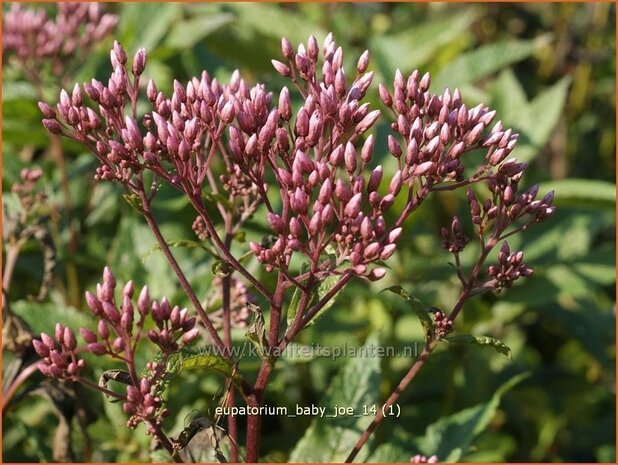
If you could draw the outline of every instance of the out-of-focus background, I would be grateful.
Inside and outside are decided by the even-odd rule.
[[[468,303],[456,331],[500,337],[512,350],[512,360],[487,349],[445,347],[436,353],[400,401],[401,417],[387,420],[376,435],[373,450],[384,443],[414,454],[417,437],[432,438],[428,425],[472,406],[487,402],[501,384],[524,371],[529,376],[505,394],[470,442],[461,460],[483,462],[615,462],[615,5],[610,3],[568,4],[254,4],[127,3],[102,5],[120,17],[117,31],[94,48],[69,78],[70,83],[109,77],[109,48],[116,37],[131,56],[138,47],[148,48],[147,77],[154,78],[162,91],[170,90],[174,78],[185,81],[205,69],[224,82],[236,67],[248,83],[263,82],[275,93],[287,82],[274,72],[269,60],[280,57],[280,38],[285,35],[296,45],[313,33],[320,43],[330,30],[343,48],[348,69],[362,51],[369,48],[376,81],[391,85],[395,69],[431,71],[433,91],[459,87],[469,107],[482,102],[498,110],[498,118],[522,135],[514,156],[531,164],[522,185],[540,183],[542,192],[555,188],[558,211],[550,220],[514,238],[511,245],[522,250],[536,274],[498,296],[484,296]],[[35,334],[52,330],[56,320],[73,326],[93,324],[81,296],[96,283],[105,264],[112,264],[120,283],[129,279],[149,285],[154,296],[166,295],[174,302],[187,303],[161,253],[151,250],[154,241],[141,218],[122,198],[119,187],[108,183],[92,185],[96,160],[76,145],[63,141],[72,200],[72,230],[77,231],[79,247],[73,249],[57,164],[36,104],[38,91],[51,103],[59,93],[58,82],[42,67],[39,91],[25,79],[16,57],[3,57],[2,144],[3,204],[9,209],[16,206],[10,187],[18,181],[21,168],[37,165],[43,169],[42,185],[48,197],[47,224],[56,263],[48,294],[41,303],[27,297],[37,293],[51,249],[34,238],[23,247],[7,297],[13,314]],[[410,219],[387,278],[370,286],[359,281],[350,285],[323,319],[301,334],[300,343],[327,346],[360,346],[369,334],[378,331],[382,345],[394,346],[398,352],[422,340],[422,328],[403,300],[378,291],[397,283],[432,306],[449,309],[457,295],[457,279],[440,245],[439,230],[457,212],[466,217],[466,202],[462,193],[435,197]],[[70,436],[74,461],[150,461],[148,438],[125,427],[121,408],[87,391],[53,398],[54,388],[36,372],[22,383],[3,412],[3,462],[51,461],[59,442]],[[320,402],[333,376],[346,359],[282,360],[266,395],[266,404],[290,407]],[[169,401],[173,415],[164,427],[177,434],[194,411],[208,412],[221,380],[195,371],[173,384]],[[265,417],[262,450],[264,461],[285,461],[311,422],[311,417],[287,418]],[[156,205],[166,237],[195,239],[190,227],[194,217],[186,203],[171,192]],[[200,294],[206,296],[212,276],[208,260],[195,249],[175,250]],[[412,361],[406,357],[383,359],[377,402],[390,393]],[[24,355],[10,345],[15,335],[4,322],[3,345],[5,380],[13,360]],[[386,158],[387,122],[378,127],[377,156]],[[54,10],[54,4],[24,4],[28,7]],[[464,415],[448,424],[451,429],[467,421]],[[93,377],[104,368],[91,360]],[[257,360],[245,360],[245,369],[257,368]],[[260,221],[257,214],[252,234],[258,236]],[[369,98],[378,106],[376,84]],[[386,447],[378,458],[389,460]]]

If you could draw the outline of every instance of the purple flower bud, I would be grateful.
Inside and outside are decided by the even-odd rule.
[[[479,140],[482,133],[486,126],[482,123],[477,123],[467,135],[465,139],[465,142],[469,145],[473,145]]]
[[[388,238],[388,243],[395,243],[400,236],[402,232],[402,228],[400,227],[394,229],[389,233]]]
[[[361,232],[361,236],[366,240],[370,240],[373,236],[373,226],[371,221],[369,217],[364,217],[361,223],[360,232]]]
[[[107,323],[103,320],[99,320],[98,324],[97,325],[97,331],[99,335],[102,339],[106,339],[109,338],[109,334],[110,335]]]
[[[344,148],[342,144],[339,144],[331,153],[329,157],[329,161],[332,166],[335,167],[341,166],[341,165],[344,161]]]
[[[381,165],[378,165],[372,172],[369,179],[368,183],[367,190],[370,193],[378,190],[383,174],[383,170]]]
[[[40,341],[36,339],[33,339],[32,342],[34,349],[39,356],[41,357],[45,357],[49,356],[49,346],[43,342]]]
[[[52,134],[58,135],[62,133],[62,127],[59,122],[53,119],[43,119],[42,123],[43,123],[44,127]]]
[[[38,101],[38,106],[40,110],[44,117],[49,119],[53,119],[57,116],[56,115],[55,111],[51,108],[51,106],[46,103],[42,101]]]
[[[87,345],[87,348],[92,354],[100,356],[105,354],[107,353],[107,349],[106,348],[103,344],[99,343],[91,343]]]
[[[388,147],[390,153],[397,158],[399,158],[402,154],[402,150],[400,145],[393,135],[389,134],[387,139],[387,143]]]
[[[279,114],[284,120],[289,121],[291,117],[291,107],[289,91],[287,87],[283,87],[280,93],[279,99],[278,110]]]
[[[118,311],[114,305],[107,301],[103,301],[105,302],[102,302],[102,306],[103,312],[106,318],[112,322],[116,322],[120,320],[120,315]]]
[[[271,62],[273,66],[278,73],[284,77],[286,77],[290,76],[290,68],[285,64],[277,60],[272,59]]]
[[[357,164],[356,157],[356,152],[354,147],[352,143],[348,141],[346,144],[344,154],[344,160],[347,171],[351,174],[351,173],[355,172]]]
[[[145,48],[140,48],[136,53],[133,60],[132,67],[132,72],[136,77],[142,74],[145,68],[147,55]]]
[[[75,336],[73,332],[70,328],[66,327],[65,326],[64,331],[63,338],[64,344],[67,348],[68,349],[72,351],[77,347],[77,342]]]
[[[415,138],[412,138],[407,146],[406,159],[406,164],[409,166],[413,165],[417,162],[418,158],[418,144]]]
[[[334,209],[331,204],[327,204],[321,212],[321,221],[323,225],[328,225],[334,218],[335,214]]]
[[[365,132],[375,124],[380,115],[380,110],[374,110],[366,115],[356,126],[355,131],[357,134],[361,134]]]
[[[393,104],[393,100],[391,95],[384,85],[380,83],[378,87],[380,98],[385,105],[390,108]]]
[[[395,200],[395,199],[394,195],[389,193],[390,194],[385,195],[383,199],[381,200],[380,205],[380,210],[383,212],[388,210],[393,204]]]
[[[97,342],[97,338],[96,334],[92,331],[86,328],[81,327],[79,330],[82,337],[87,344]]]
[[[393,196],[397,196],[399,193],[401,188],[402,182],[402,175],[401,170],[398,170],[395,174],[391,180],[389,187],[389,193],[393,195]]]
[[[295,131],[298,136],[306,137],[309,132],[309,117],[306,110],[302,107],[297,114],[295,125]]]
[[[360,74],[364,73],[367,69],[369,61],[369,51],[365,50],[361,55],[358,60],[357,65],[357,70],[358,74]]]
[[[329,203],[332,197],[332,184],[330,180],[331,179],[326,179],[320,189],[318,199],[323,205],[325,205]]]
[[[392,256],[395,253],[396,249],[396,244],[389,244],[385,246],[384,246],[381,252],[380,253],[380,259],[382,260],[386,260]]]
[[[376,281],[382,279],[386,274],[386,269],[382,268],[375,268],[370,272],[368,276],[369,280],[374,281]]]
[[[362,193],[357,193],[350,199],[345,208],[345,214],[347,217],[352,219],[357,217],[361,210]]]
[[[421,176],[425,175],[431,171],[434,167],[435,163],[430,161],[427,161],[422,163],[415,167],[416,168],[412,171],[414,175]]]
[[[294,50],[290,42],[287,38],[283,37],[281,40],[281,48],[283,56],[290,60],[293,59],[294,55]]]

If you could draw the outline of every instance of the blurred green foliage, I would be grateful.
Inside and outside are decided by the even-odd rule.
[[[558,211],[551,220],[513,239],[512,246],[523,249],[536,274],[502,295],[480,297],[467,304],[456,332],[500,337],[512,350],[512,361],[493,351],[458,345],[440,348],[400,400],[401,417],[388,419],[376,434],[365,459],[406,461],[415,453],[447,453],[441,460],[615,462],[615,5],[608,3],[568,4],[382,4],[130,3],[106,5],[121,16],[116,37],[130,53],[142,46],[148,49],[147,77],[154,78],[162,91],[170,90],[173,79],[185,80],[205,69],[223,81],[238,67],[248,82],[262,81],[276,92],[284,82],[271,68],[270,59],[280,57],[279,39],[286,35],[295,45],[314,33],[320,42],[329,30],[343,47],[348,68],[365,48],[370,49],[377,82],[391,83],[395,69],[432,71],[434,92],[444,86],[459,87],[467,104],[485,103],[498,110],[498,117],[522,134],[514,156],[532,163],[523,185],[540,182],[542,191],[555,188]],[[96,159],[74,144],[63,140],[80,243],[78,253],[68,253],[69,232],[60,192],[60,181],[36,105],[36,93],[7,60],[3,61],[3,193],[6,201],[22,167],[37,165],[45,170],[43,185],[56,212],[52,232],[59,256],[54,288],[44,304],[26,300],[41,280],[41,252],[34,241],[26,247],[18,261],[10,294],[12,311],[25,320],[34,332],[51,331],[56,320],[74,326],[93,324],[83,302],[71,297],[71,285],[81,293],[93,287],[106,263],[112,266],[121,282],[131,279],[176,302],[187,303],[143,221],[122,198],[117,185],[92,183]],[[423,340],[422,328],[404,301],[380,290],[397,283],[431,306],[449,309],[457,298],[458,284],[446,253],[441,251],[438,230],[455,212],[466,218],[463,195],[446,193],[431,199],[409,222],[387,278],[372,286],[354,281],[318,323],[302,333],[297,343],[327,346],[362,345],[370,333],[378,332],[381,343],[400,351]],[[345,359],[282,359],[265,396],[267,405],[293,406],[324,402],[379,402],[394,388],[411,363],[410,358],[394,357],[356,367],[352,359],[338,378],[332,378],[345,364]],[[73,448],[79,461],[150,461],[148,437],[128,430],[120,407],[81,390],[74,422]],[[42,376],[35,374],[19,391],[33,390],[10,405],[3,417],[3,461],[51,461],[52,439],[58,421],[52,403],[36,394]],[[360,425],[316,423],[310,418],[264,417],[262,456],[267,461],[315,459],[318,437],[339,438],[337,449],[317,460],[343,459],[339,448],[351,447],[360,433]],[[221,385],[220,378],[192,371],[173,383],[168,397],[172,416],[164,427],[176,435],[192,411],[208,412]],[[193,215],[184,200],[165,189],[156,201],[157,215],[166,238],[195,240],[191,230]],[[173,249],[199,295],[206,295],[212,276],[208,255],[200,248]],[[110,40],[100,45],[75,77],[75,81],[108,77]],[[257,215],[246,238],[260,238],[266,221]],[[529,374],[508,390],[497,388],[521,373]],[[88,359],[94,376],[104,370],[100,360]],[[386,122],[377,131],[385,158]],[[257,359],[246,359],[241,366],[250,372],[258,367]],[[356,383],[353,391],[337,392],[337,383]],[[66,279],[69,264],[78,270],[77,282]],[[51,83],[46,90],[50,101],[59,91]],[[13,356],[5,351],[4,368]],[[449,440],[462,449],[445,448]],[[242,330],[234,338],[242,346]],[[376,89],[370,99],[377,104]]]

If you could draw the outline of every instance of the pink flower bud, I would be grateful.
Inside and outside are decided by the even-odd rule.
[[[42,342],[36,339],[33,339],[32,342],[34,349],[39,356],[41,357],[45,357],[49,356],[49,346]]]
[[[386,274],[386,269],[382,268],[375,268],[370,272],[368,276],[369,280],[374,281],[376,281],[382,279]]]
[[[63,340],[64,344],[68,349],[72,351],[73,349],[74,351],[77,346],[77,342],[75,336],[73,332],[70,328],[66,327],[64,329],[63,336]]]
[[[52,134],[58,135],[62,133],[62,127],[59,122],[53,119],[44,119],[42,122],[45,128]]]
[[[361,55],[358,60],[357,65],[357,70],[358,74],[360,74],[364,73],[367,69],[369,61],[369,51],[365,50]]]
[[[352,143],[348,141],[346,144],[344,154],[344,160],[346,168],[349,173],[353,173],[356,169],[357,163],[356,158],[356,154],[355,149]]]
[[[374,110],[365,116],[356,126],[355,131],[357,134],[361,134],[365,132],[375,124],[380,115],[380,110]]]
[[[87,345],[87,349],[92,353],[99,356],[103,355],[107,353],[107,349],[106,348],[103,344],[99,343],[91,343]]]
[[[345,208],[345,215],[349,218],[356,218],[358,214],[361,211],[362,193],[357,193],[350,199]]]
[[[273,66],[278,73],[284,77],[290,76],[290,68],[285,64],[277,60],[272,59],[271,62]]]
[[[435,163],[430,161],[427,161],[422,163],[415,167],[414,171],[413,169],[413,174],[419,176],[425,175],[431,171],[434,167]]]
[[[389,194],[391,194],[396,197],[399,193],[401,189],[402,181],[402,175],[401,170],[397,170],[390,183],[389,188]]]
[[[388,107],[392,107],[393,103],[393,101],[392,97],[389,92],[384,85],[380,83],[378,87],[380,98],[384,104]]]
[[[395,253],[396,249],[396,245],[394,244],[389,244],[385,246],[384,246],[381,252],[380,253],[380,259],[382,260],[386,260],[392,256]]]
[[[55,111],[51,108],[51,106],[44,102],[40,101],[39,100],[38,105],[38,106],[40,110],[44,117],[49,119],[53,119],[57,116],[56,115]]]
[[[97,337],[95,333],[90,330],[86,328],[80,328],[79,330],[82,337],[86,343],[93,343],[97,342]]]

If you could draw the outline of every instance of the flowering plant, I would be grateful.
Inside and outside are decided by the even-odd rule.
[[[496,113],[482,104],[468,109],[458,90],[431,93],[429,74],[396,72],[392,88],[379,84],[379,96],[392,122],[386,145],[397,169],[389,174],[374,158],[376,138],[370,131],[383,114],[364,100],[373,81],[368,50],[359,57],[351,80],[343,68],[343,51],[329,33],[321,48],[314,36],[295,50],[285,37],[281,43],[283,59],[272,64],[300,96],[303,104],[294,111],[289,89],[285,86],[276,98],[261,84],[250,87],[236,71],[225,85],[205,72],[184,84],[174,80],[172,95],[166,96],[153,80],[145,81],[146,50],[138,50],[131,61],[117,41],[110,54],[113,71],[107,84],[96,80],[61,91],[57,106],[39,102],[47,131],[81,142],[100,161],[93,178],[122,185],[127,200],[142,214],[192,306],[187,310],[170,304],[167,299],[153,300],[145,286],[135,302],[133,282],[124,285],[119,303],[115,296],[116,280],[108,267],[95,293],[86,292],[87,303],[98,321],[97,332],[80,328],[86,351],[122,362],[127,369],[107,372],[99,385],[82,376],[85,364],[73,330],[59,323],[53,336],[45,334],[32,342],[41,359],[39,369],[48,376],[82,382],[123,403],[130,428],[143,422],[174,461],[181,461],[186,438],[170,439],[161,426],[167,413],[163,388],[175,357],[198,337],[217,348],[218,359],[208,363],[228,378],[226,402],[234,404],[236,392],[249,407],[260,407],[279,353],[330,304],[352,278],[378,281],[387,274],[385,263],[397,250],[397,243],[405,234],[405,221],[435,192],[465,189],[473,228],[468,233],[457,216],[440,233],[443,247],[452,254],[462,291],[452,310],[421,314],[427,332],[423,351],[384,406],[392,406],[439,342],[448,338],[465,303],[474,295],[511,286],[513,282],[532,273],[521,251],[512,251],[506,239],[553,214],[553,192],[539,198],[537,186],[521,190],[520,183],[527,165],[509,157],[519,135],[495,120]],[[208,311],[176,259],[154,216],[153,203],[165,185],[182,193],[195,211],[194,231],[212,250],[222,306],[219,316]],[[231,350],[231,327],[242,308],[248,309],[255,319],[246,332],[263,358],[256,380],[246,381]],[[253,215],[265,215],[270,231],[261,242],[252,242],[243,253],[236,252],[239,233]],[[248,414],[245,452],[248,463],[259,460],[260,414]],[[148,362],[140,371],[135,354],[140,343],[146,338],[159,349],[159,358]],[[244,263],[252,254],[268,273],[274,274],[274,287],[256,278]],[[472,237],[479,242],[478,256],[470,269],[461,264],[460,254]],[[240,452],[236,419],[229,416],[230,460],[238,461]],[[381,409],[347,458],[352,461],[384,417]],[[111,391],[106,385],[111,379],[128,385],[124,392]],[[497,263],[487,265],[491,251],[499,247]],[[472,153],[481,154],[475,166],[467,166]],[[247,286],[260,297],[249,303]],[[144,112],[140,92],[146,93],[148,107]],[[391,289],[409,298],[401,288]]]

